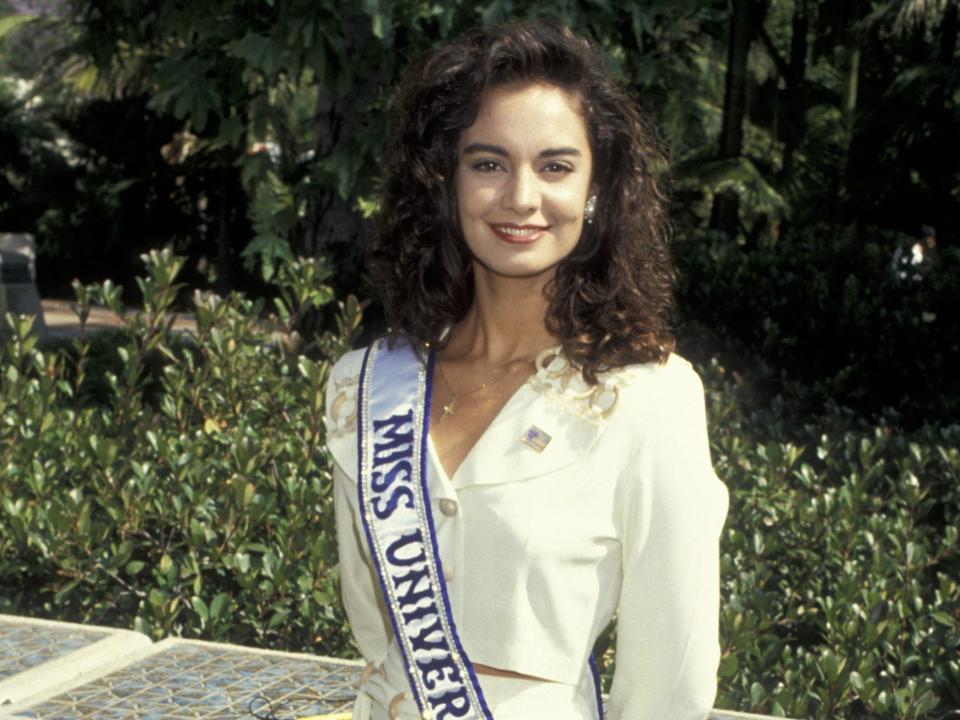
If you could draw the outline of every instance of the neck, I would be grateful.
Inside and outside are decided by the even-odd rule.
[[[474,271],[474,300],[464,319],[453,328],[447,347],[447,355],[456,358],[483,360],[490,365],[503,365],[517,360],[533,358],[544,349],[557,343],[557,339],[548,332],[545,321],[548,305],[543,292],[546,285],[552,277],[552,273],[530,278],[511,278],[495,275],[475,266]]]

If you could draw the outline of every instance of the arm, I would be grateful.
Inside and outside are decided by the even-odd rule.
[[[716,694],[716,674],[719,657],[718,623],[719,603],[719,535],[727,509],[727,490],[717,479],[710,463],[702,386],[696,374],[686,368],[671,374],[653,412],[650,426],[638,446],[633,476],[627,479],[622,505],[623,579],[619,610],[615,674],[609,704],[609,720],[706,720]]]
[[[386,653],[391,634],[379,584],[365,550],[365,542],[357,513],[356,494],[356,483],[352,481],[335,464],[334,475],[335,510],[341,581],[341,592],[345,608],[356,643],[365,660],[376,663],[381,662]]]
[[[327,446],[333,459],[333,488],[342,599],[357,646],[367,662],[380,662],[386,653],[390,637],[389,624],[381,596],[381,589],[367,554],[366,543],[359,517],[356,479],[350,475],[356,472],[356,392],[362,352],[354,351],[344,356],[333,368],[327,386],[326,408]]]

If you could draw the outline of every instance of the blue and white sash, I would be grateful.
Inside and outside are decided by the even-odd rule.
[[[470,720],[493,720],[471,662],[464,652],[452,616],[439,553],[429,497],[427,477],[427,443],[435,352],[431,350],[425,361],[407,340],[395,340],[392,347],[382,340],[371,345],[364,358],[359,385],[358,430],[359,475],[358,490],[363,527],[415,699],[425,720],[465,719]],[[601,718],[602,709],[596,665],[591,657],[591,666]]]

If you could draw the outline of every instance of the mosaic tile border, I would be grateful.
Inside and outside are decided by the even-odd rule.
[[[319,714],[350,711],[355,693],[354,684],[362,672],[362,663],[297,653],[290,653],[191,640],[167,639],[128,659],[124,666],[88,679],[85,683],[40,696],[0,712],[0,717],[69,720],[116,718],[136,720],[203,718],[254,718],[247,710],[250,702],[259,692],[269,697],[278,718],[292,718]],[[264,702],[253,706],[262,714],[269,708]]]
[[[0,717],[11,704],[26,702],[40,694],[75,685],[100,670],[107,670],[122,666],[129,658],[152,646],[150,639],[140,633],[100,626],[78,624],[6,615],[0,615],[0,639],[6,640],[4,651],[6,658],[0,660],[0,666],[8,670],[0,676]],[[21,642],[22,653],[12,656],[9,644]]]

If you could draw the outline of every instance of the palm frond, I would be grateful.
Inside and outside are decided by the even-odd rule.
[[[790,205],[780,191],[771,184],[752,159],[745,157],[705,161],[690,159],[680,163],[675,170],[675,176],[679,184],[692,185],[714,194],[732,189],[743,199],[744,205],[761,212],[773,212],[784,215],[789,213]]]
[[[899,34],[906,34],[922,27],[929,27],[936,24],[946,8],[948,0],[904,0],[897,13],[894,23],[894,30]]]
[[[34,17],[29,15],[11,15],[13,16],[0,17],[0,40],[4,39],[15,30],[22,25],[34,19]]]
[[[906,103],[910,106],[924,105],[935,95],[942,93],[945,88],[953,88],[960,87],[960,67],[954,66],[947,66],[937,63],[928,63],[912,66],[901,72],[893,79],[886,91],[885,95],[887,99]]]

